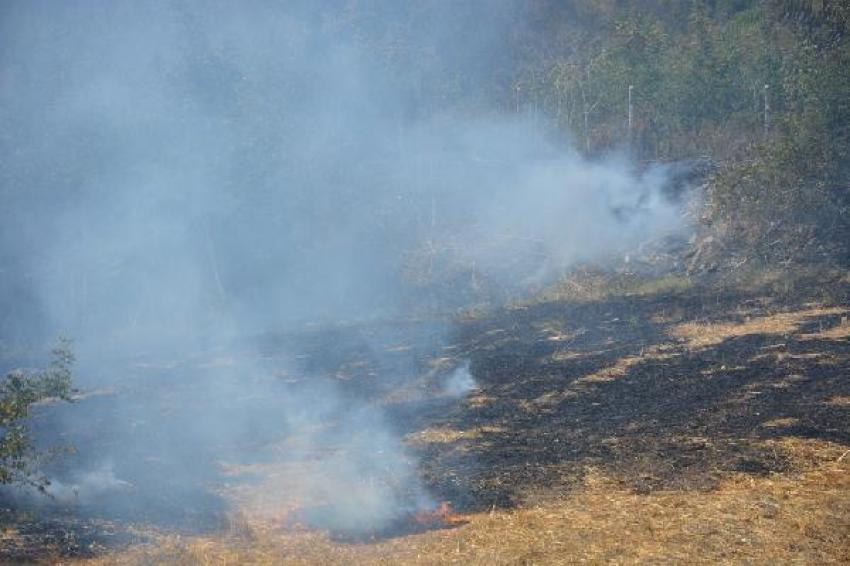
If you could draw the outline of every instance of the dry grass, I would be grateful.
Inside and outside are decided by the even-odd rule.
[[[420,456],[420,468],[437,493],[468,511],[448,527],[358,542],[336,540],[326,532],[293,526],[286,520],[292,509],[286,486],[313,472],[305,467],[229,468],[234,475],[254,473],[265,478],[261,486],[230,489],[233,514],[228,527],[198,537],[149,532],[150,542],[112,551],[87,562],[94,564],[330,564],[797,563],[850,563],[850,452],[846,443],[847,372],[847,305],[776,302],[754,293],[744,299],[709,296],[701,291],[657,300],[643,296],[635,280],[593,290],[593,277],[564,284],[580,287],[587,302],[624,294],[642,297],[568,309],[542,304],[506,312],[505,319],[469,319],[469,338],[457,342],[449,357],[434,357],[421,375],[379,399],[383,404],[435,397],[434,376],[455,366],[459,358],[471,358],[480,387],[452,412],[431,416],[406,428],[405,443]],[[668,281],[648,293],[684,292],[682,281]],[[788,286],[779,274],[759,284]]]
[[[415,433],[406,435],[405,440],[408,442],[418,444],[447,444],[465,440],[471,440],[480,438],[486,434],[496,434],[505,431],[501,427],[486,425],[466,430],[458,430],[447,426],[437,427],[429,427]]]
[[[850,338],[850,323],[846,316],[842,316],[839,324],[815,333],[803,334],[800,339],[807,340],[821,339],[832,340],[840,340]]]
[[[750,317],[741,322],[727,322],[711,323],[687,322],[676,325],[670,331],[671,336],[686,342],[690,348],[699,349],[720,344],[728,339],[750,335],[763,334],[789,334],[797,331],[805,321],[813,318],[847,313],[846,309],[838,307],[831,308],[814,308],[773,314],[768,316]]]
[[[610,382],[627,375],[632,367],[651,361],[659,361],[671,359],[677,355],[671,344],[660,344],[648,348],[636,355],[621,357],[609,365],[587,374],[574,380],[562,389],[549,391],[537,397],[531,402],[526,404],[529,412],[550,407],[554,407],[568,398],[577,396],[590,384]],[[590,354],[586,352],[578,352],[556,351],[551,357],[552,361],[561,362],[575,360]]]
[[[844,407],[850,407],[850,395],[837,395],[829,398],[826,402],[830,405]]]
[[[587,471],[583,487],[571,494],[564,494],[539,505],[507,511],[497,510],[464,516],[465,523],[459,527],[358,544],[333,541],[324,533],[281,530],[256,519],[244,518],[227,532],[211,537],[154,536],[156,542],[92,560],[87,563],[127,565],[148,564],[453,564],[668,563],[750,562],[755,563],[840,563],[850,560],[850,464],[842,446],[819,441],[776,441],[777,446],[794,455],[801,470],[795,474],[755,477],[745,474],[729,474],[716,489],[708,492],[662,491],[643,496],[623,487],[623,478],[609,477],[590,467]]]
[[[785,417],[781,418],[773,419],[763,422],[760,426],[764,428],[775,429],[779,429],[796,425],[800,423],[800,419],[793,417]]]
[[[669,351],[668,345],[663,345],[653,346],[646,349],[638,355],[621,357],[614,364],[604,367],[599,370],[576,380],[575,383],[580,384],[592,382],[607,382],[612,381],[627,374],[630,368],[640,363],[652,360],[667,360],[677,355]]]
[[[615,274],[587,269],[577,271],[541,292],[530,301],[517,304],[527,304],[543,302],[594,302],[616,297],[632,296],[636,297],[681,292],[690,288],[692,284],[688,278],[674,274],[657,277],[645,277],[628,273]]]

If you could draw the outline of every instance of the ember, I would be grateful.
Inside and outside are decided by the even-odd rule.
[[[451,502],[443,501],[436,508],[427,510],[421,510],[415,513],[411,518],[412,522],[420,526],[428,528],[437,528],[463,523],[463,518],[452,510]]]
[[[289,530],[300,530],[305,528],[308,522],[305,518],[305,510],[304,505],[299,502],[294,502],[284,507],[275,518],[274,522],[284,529]]]
[[[332,539],[340,541],[373,541],[401,536],[431,530],[444,529],[466,523],[465,519],[454,511],[449,501],[443,501],[437,505],[400,515],[396,520],[380,529],[328,529]],[[332,506],[322,505],[311,507],[299,502],[293,502],[280,509],[271,519],[271,524],[276,528],[291,532],[298,531],[325,530],[326,516],[332,510]]]

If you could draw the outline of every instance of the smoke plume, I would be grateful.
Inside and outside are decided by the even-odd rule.
[[[240,494],[222,489],[222,478],[264,469],[262,506],[298,501],[310,507],[306,522],[341,531],[380,530],[410,511],[433,504],[393,424],[375,401],[349,384],[359,379],[377,392],[423,373],[419,356],[439,345],[441,331],[429,327],[401,336],[391,325],[376,334],[365,325],[332,331],[342,322],[401,320],[410,312],[434,312],[475,302],[537,288],[574,263],[618,254],[636,242],[679,229],[678,211],[660,195],[665,179],[660,169],[637,175],[626,159],[589,160],[521,111],[506,112],[497,97],[512,55],[503,43],[506,26],[521,14],[520,3],[272,2],[174,1],[93,3],[11,0],[0,6],[0,143],[5,157],[0,178],[0,267],[0,340],[7,344],[42,340],[64,331],[77,343],[77,385],[92,394],[71,407],[46,409],[43,434],[75,444],[79,451],[52,470],[57,504],[113,514],[190,523]],[[466,365],[445,378],[446,391],[460,397],[475,385]],[[348,355],[367,360],[372,373],[343,367]],[[409,353],[394,347],[414,341]]]

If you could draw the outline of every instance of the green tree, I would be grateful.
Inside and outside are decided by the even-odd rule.
[[[52,352],[52,360],[47,368],[43,370],[30,372],[15,370],[8,372],[0,383],[0,456],[0,484],[16,483],[29,484],[43,491],[48,484],[46,478],[39,476],[35,466],[40,454],[35,448],[29,429],[26,422],[36,404],[52,400],[70,401],[73,392],[71,368],[74,362],[74,357],[68,340],[63,338]]]

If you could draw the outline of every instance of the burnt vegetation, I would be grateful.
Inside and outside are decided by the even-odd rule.
[[[764,475],[792,472],[796,466],[783,448],[769,441],[784,438],[814,439],[846,445],[850,439],[847,424],[847,309],[812,306],[804,292],[778,303],[752,289],[696,287],[681,291],[638,296],[621,296],[583,304],[545,303],[516,307],[481,320],[467,322],[458,328],[459,347],[469,356],[480,388],[463,408],[438,420],[435,426],[472,432],[449,443],[426,444],[428,470],[438,486],[452,495],[447,497],[479,510],[531,501],[541,497],[563,497],[582,484],[587,470],[600,470],[638,494],[661,490],[711,490],[729,472]],[[832,281],[836,294],[847,299],[848,283]]]

